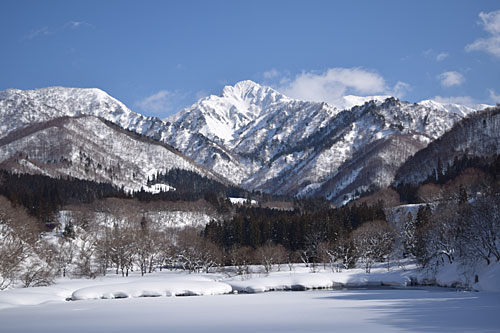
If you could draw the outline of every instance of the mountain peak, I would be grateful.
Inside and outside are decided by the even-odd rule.
[[[435,109],[446,112],[458,114],[459,116],[464,117],[479,110],[485,109],[485,105],[477,105],[472,107],[453,103],[444,103],[433,100],[424,100],[416,104],[429,108]]]
[[[0,137],[12,130],[23,127],[35,122],[43,122],[63,116],[91,115],[98,116],[118,124],[126,128],[133,128],[142,133],[151,126],[153,121],[131,111],[121,102],[100,89],[96,88],[73,88],[57,86],[30,90],[9,89],[0,93]]]
[[[267,86],[263,86],[253,81],[249,80],[244,80],[238,82],[232,86],[228,85],[223,88],[222,94],[220,97],[244,99],[245,100],[252,100],[259,96],[262,97],[272,94],[274,95],[278,95],[281,97],[285,97],[273,89]]]
[[[229,86],[225,86],[225,88],[231,88],[240,90],[245,91],[253,90],[254,89],[259,89],[263,87],[258,83],[255,82],[251,80],[243,80],[238,82],[232,86],[228,85]]]

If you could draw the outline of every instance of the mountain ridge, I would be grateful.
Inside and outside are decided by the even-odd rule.
[[[374,186],[384,186],[391,182],[396,169],[408,157],[439,137],[465,116],[476,112],[473,108],[429,101],[411,104],[391,97],[373,96],[373,100],[366,102],[364,97],[346,96],[347,100],[364,103],[343,111],[324,102],[308,102],[290,98],[269,87],[246,80],[224,88],[221,94],[207,96],[165,121],[154,117],[146,117],[130,110],[122,103],[99,89],[53,87],[27,91],[10,89],[0,93],[0,139],[14,129],[63,116],[93,115],[101,117],[122,127],[167,144],[216,175],[248,190],[257,190],[278,194],[327,197],[338,204]],[[394,147],[393,142],[404,142],[403,152],[388,152],[386,147]]]

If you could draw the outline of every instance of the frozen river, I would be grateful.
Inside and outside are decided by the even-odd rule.
[[[377,289],[331,290],[296,292],[274,292],[250,294],[208,296],[137,298],[64,302],[50,302],[38,305],[14,307],[0,310],[0,332],[232,332],[410,332],[500,332],[500,294],[483,292],[459,292],[436,288],[418,289]]]

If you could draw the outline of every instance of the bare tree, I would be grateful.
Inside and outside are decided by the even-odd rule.
[[[261,264],[264,268],[265,272],[268,273],[272,271],[274,265],[278,265],[277,266],[279,272],[281,265],[286,259],[286,249],[280,244],[275,244],[271,241],[268,241],[267,243],[260,247],[256,249],[256,254],[257,258]]]
[[[223,255],[220,249],[214,244],[201,236],[199,231],[194,228],[185,228],[178,233],[177,246],[177,257],[183,268],[191,272],[198,272],[203,271],[208,273],[212,268],[221,266],[223,261]]]
[[[243,275],[249,273],[249,266],[253,260],[253,256],[254,252],[252,248],[247,246],[243,246],[245,247],[241,247],[233,248],[229,253],[229,257],[231,261],[231,265],[234,266],[238,275]]]
[[[162,231],[159,236],[158,241],[159,250],[158,257],[159,255],[158,263],[159,261],[160,271],[164,265],[168,267],[172,270],[176,267],[178,249],[174,242],[173,232],[166,230],[168,231]]]
[[[319,252],[321,260],[323,263],[323,268],[326,269],[326,265],[327,263],[332,271],[332,272],[337,271],[338,267],[337,265],[338,257],[338,252],[337,252],[335,247],[333,243],[327,242],[322,242],[319,246]]]
[[[141,221],[134,229],[133,238],[133,242],[135,254],[135,260],[141,271],[142,276],[149,271],[150,274],[153,270],[160,252],[160,239],[159,232],[155,229],[150,221],[144,217],[143,217]]]
[[[460,221],[459,226],[460,234],[458,239],[461,256],[469,261],[474,261],[478,259],[483,259],[488,266],[491,262],[500,262],[500,200],[496,197],[487,197],[485,198],[479,198],[473,203],[462,208],[460,212]]]
[[[1,234],[0,251],[0,291],[8,287],[18,279],[22,271],[21,264],[27,259],[28,255],[27,247],[25,243],[13,233],[5,230],[0,233]],[[7,229],[5,227],[0,226],[1,229]]]
[[[0,290],[8,287],[20,279],[22,274],[26,269],[27,259],[33,255],[33,247],[39,239],[40,230],[35,219],[29,216],[23,208],[19,207],[13,207],[11,203],[4,197],[0,195]]]
[[[442,190],[440,185],[430,183],[428,184],[422,185],[418,190],[417,195],[419,199],[423,202],[428,203],[434,203],[442,200],[444,196],[444,194]]]
[[[394,246],[395,235],[394,231],[386,221],[374,221],[372,222],[368,222],[362,225],[352,233],[353,240],[359,260],[365,265],[365,269],[367,273],[370,273],[372,265],[376,262],[387,259]]]
[[[304,247],[301,253],[301,257],[304,263],[311,268],[311,271],[316,272],[317,264],[320,260],[320,244],[326,240],[326,232],[320,229],[316,229],[311,231],[305,235],[304,240]]]
[[[431,217],[429,222],[418,230],[420,239],[418,260],[426,267],[435,267],[445,263],[454,263],[457,250],[459,231],[457,228],[457,217],[456,213],[457,209],[456,205],[452,204],[440,205]]]
[[[341,262],[341,266],[338,266],[337,270],[341,271],[342,268],[345,269],[353,268],[357,259],[356,255],[355,246],[351,235],[346,232],[341,232],[337,237],[335,241],[335,248],[338,257]]]
[[[97,239],[93,235],[87,234],[82,234],[78,245],[76,249],[75,262],[75,275],[80,277],[95,278],[97,274],[98,270],[94,262],[94,254],[96,251]]]
[[[412,256],[417,256],[417,236],[416,234],[417,230],[416,225],[416,221],[410,211],[404,218],[402,227],[401,232],[401,237],[403,245],[404,250],[403,254],[405,257]]]

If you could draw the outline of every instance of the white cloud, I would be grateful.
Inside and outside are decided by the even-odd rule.
[[[462,96],[448,97],[436,96],[432,99],[440,103],[449,104],[458,104],[473,107],[477,104],[473,98],[469,96]]]
[[[161,90],[135,103],[136,106],[149,115],[164,117],[180,110],[179,106],[180,102],[187,96],[177,91]]]
[[[386,93],[390,90],[387,85],[384,78],[378,73],[360,68],[331,68],[324,72],[303,72],[292,79],[283,78],[280,82],[281,86],[278,90],[293,98],[312,101],[324,102],[333,102],[339,98],[348,94],[368,95]]]
[[[500,103],[500,95],[497,95],[495,91],[493,89],[489,89],[490,100],[494,103],[497,104],[495,103]]]
[[[437,79],[441,81],[441,85],[444,87],[450,87],[463,84],[465,81],[465,77],[460,73],[452,71],[448,71],[450,72],[445,72],[438,75]]]
[[[434,52],[434,50],[432,49],[428,49],[422,52],[425,57],[431,57]]]
[[[500,10],[496,11],[490,12],[489,13],[485,13],[481,12],[479,16],[481,20],[480,24],[482,24],[485,30],[486,31],[491,34],[498,35],[500,34]]]
[[[265,71],[263,74],[264,79],[268,79],[267,80],[276,78],[276,77],[280,76],[280,72],[274,68],[268,71]]]
[[[449,57],[449,53],[445,52],[442,52],[438,53],[434,50],[432,49],[428,49],[422,52],[422,53],[424,57],[430,59],[435,60],[439,62],[442,61],[448,57]]]
[[[48,35],[51,33],[48,27],[46,26],[43,27],[32,31],[30,33],[25,36],[25,39],[31,40],[39,37]]]
[[[500,10],[487,13],[482,12],[479,14],[480,20],[479,24],[483,26],[483,29],[490,35],[486,38],[480,38],[476,40],[472,43],[466,46],[466,51],[483,51],[491,54],[495,56],[500,57]]]
[[[442,61],[448,57],[449,57],[449,54],[445,52],[443,52],[439,53],[436,57],[436,61]]]
[[[401,81],[398,81],[391,91],[390,94],[391,95],[398,98],[402,98],[407,92],[411,90],[411,88],[409,84]]]
[[[77,29],[83,27],[92,27],[94,26],[86,22],[82,21],[70,21],[64,26],[67,27],[68,27],[72,29]]]

